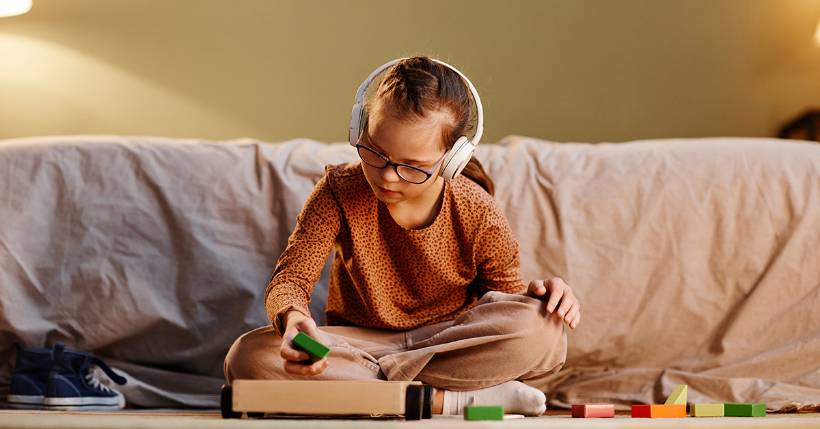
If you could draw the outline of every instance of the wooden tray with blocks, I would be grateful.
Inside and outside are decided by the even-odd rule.
[[[419,382],[390,381],[284,380],[240,380],[221,388],[221,412],[223,418],[241,418],[243,413],[249,417],[262,417],[266,415],[301,416],[358,416],[381,417],[403,417],[407,420],[431,419],[432,403],[432,388]]]

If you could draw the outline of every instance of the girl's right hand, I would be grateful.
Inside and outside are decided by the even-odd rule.
[[[318,329],[314,320],[298,311],[292,310],[286,313],[285,319],[286,327],[280,349],[280,354],[284,361],[284,368],[287,373],[298,375],[314,376],[320,374],[327,368],[329,363],[327,357],[311,364],[309,360],[309,356],[306,352],[295,349],[292,344],[292,340],[299,332],[303,332],[320,342],[324,343],[323,336]]]

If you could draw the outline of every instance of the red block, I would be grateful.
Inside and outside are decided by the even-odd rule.
[[[631,409],[631,417],[636,418],[651,418],[651,405],[633,405]]]
[[[572,417],[577,418],[614,418],[614,404],[580,404],[578,405],[572,405]]]

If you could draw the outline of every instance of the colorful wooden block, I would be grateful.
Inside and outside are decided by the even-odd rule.
[[[572,417],[577,418],[614,418],[614,404],[579,404],[577,405],[572,405]]]
[[[306,352],[310,357],[310,361],[315,362],[321,360],[329,353],[330,349],[303,332],[299,332],[294,338],[292,342],[295,348]]]
[[[631,413],[632,417],[639,418],[672,418],[687,417],[686,409],[686,405],[650,404],[652,405],[633,405]]]
[[[631,408],[631,417],[636,418],[651,418],[651,405],[633,405]]]
[[[685,405],[687,402],[687,385],[682,384],[676,386],[674,390],[670,394],[665,402],[666,405]]]
[[[763,403],[724,403],[724,416],[743,417],[762,417],[766,416],[766,405]]]
[[[687,417],[687,412],[685,404],[681,405],[678,404],[670,405],[665,404],[659,405],[652,404],[651,409],[651,418],[674,418]]]
[[[720,417],[724,416],[724,404],[712,403],[710,404],[692,404],[691,409],[691,415],[695,417]]]
[[[503,406],[477,406],[473,405],[464,407],[464,419],[473,421],[484,420],[503,420],[504,418]]]

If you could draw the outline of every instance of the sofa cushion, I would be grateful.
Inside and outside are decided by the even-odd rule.
[[[820,144],[772,139],[694,139],[646,141],[615,144],[567,144],[511,135],[497,144],[480,145],[476,154],[496,182],[496,198],[521,245],[522,274],[525,280],[561,276],[575,289],[584,306],[581,327],[569,333],[568,363],[555,377],[549,392],[552,405],[591,402],[658,402],[678,383],[687,383],[693,402],[766,402],[773,408],[812,405],[820,395],[820,262],[816,248],[820,238]],[[225,351],[241,333],[267,323],[262,300],[266,283],[305,199],[327,165],[348,162],[357,156],[349,145],[297,140],[274,144],[247,139],[222,141],[120,136],[68,136],[0,140],[0,362],[8,362],[15,338],[35,347],[61,342],[93,352],[132,378],[124,392],[129,403],[145,406],[216,406]],[[327,270],[315,289],[311,310],[321,322]],[[8,384],[9,367],[0,365],[0,384]]]

